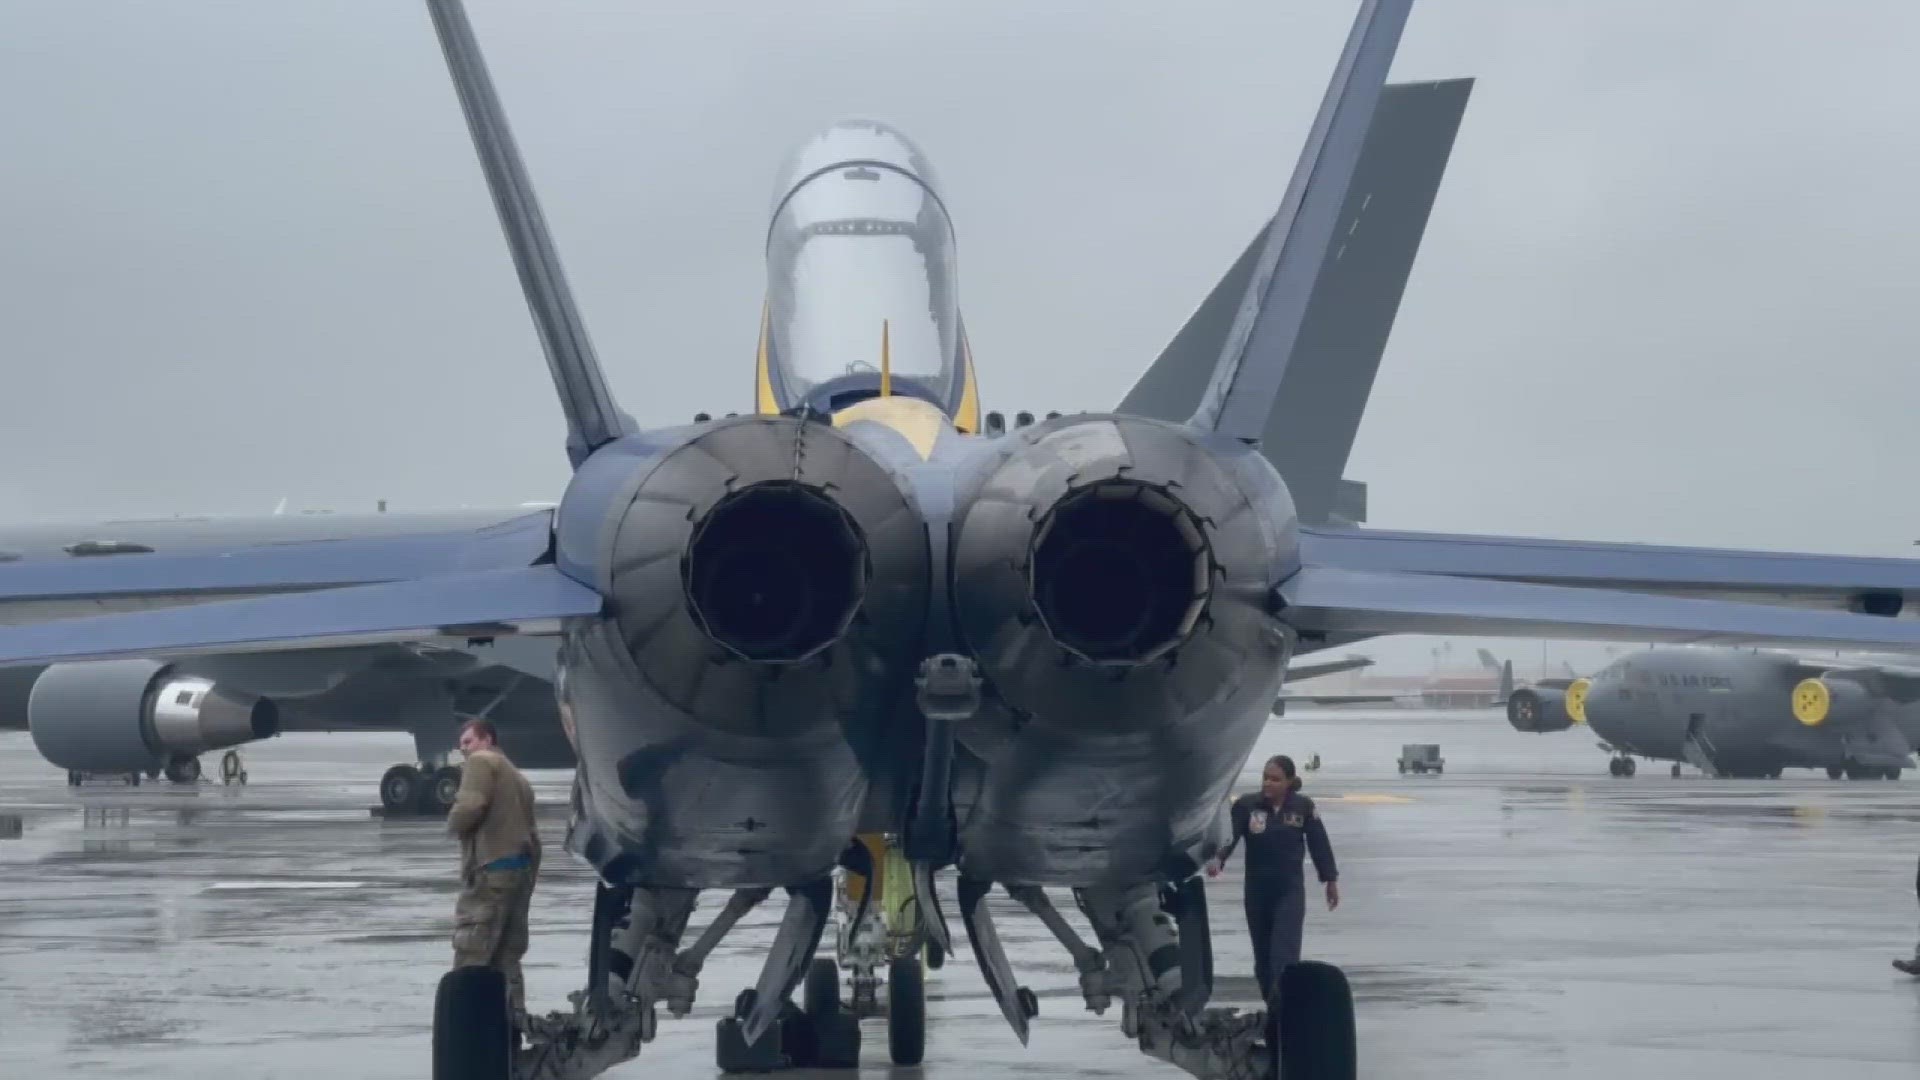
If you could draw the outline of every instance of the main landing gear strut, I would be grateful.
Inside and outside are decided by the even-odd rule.
[[[635,1057],[656,1036],[659,1005],[678,1018],[691,1011],[704,961],[737,922],[771,895],[771,888],[737,889],[714,920],[690,947],[680,948],[697,898],[697,889],[599,886],[596,893],[586,988],[570,996],[572,1011],[525,1017],[519,1026],[526,1045],[514,1048],[514,1023],[504,1006],[505,984],[467,967],[443,975],[435,1015],[434,1079],[446,1080],[586,1080]],[[717,1022],[716,1062],[724,1071],[763,1071],[788,1068],[854,1068],[858,1062],[860,1035],[856,1015],[840,1006],[837,970],[832,960],[814,960],[832,906],[833,880],[824,876],[813,883],[789,888],[786,910],[756,985],[738,993],[731,1014]],[[841,857],[844,868],[871,871],[862,846],[855,844]],[[791,1000],[805,981],[804,1006]]]

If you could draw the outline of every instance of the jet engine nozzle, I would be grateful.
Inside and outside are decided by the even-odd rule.
[[[1253,451],[1211,444],[1178,425],[1136,417],[1083,415],[1055,418],[1002,437],[959,486],[953,554],[954,609],[962,636],[998,700],[1049,725],[1095,737],[1166,727],[1245,691],[1264,719],[1290,647],[1267,611],[1265,596],[1293,550],[1291,498]]]
[[[221,686],[208,679],[178,674],[168,663],[141,658],[50,665],[34,682],[28,702],[28,723],[35,746],[45,759],[60,768],[99,772],[133,772],[163,764],[171,756],[189,757],[273,737],[280,732],[279,709],[272,700]]]
[[[681,440],[637,447],[634,461],[608,463],[608,480],[586,479],[611,491],[618,523],[609,531],[584,513],[581,534],[593,537],[614,614],[612,626],[637,678],[666,704],[707,728],[761,739],[832,727],[851,710],[868,709],[873,695],[900,692],[903,679],[884,676],[918,660],[931,574],[926,522],[893,472],[828,422],[791,416],[753,414],[703,424]]]
[[[1029,589],[1035,611],[1054,641],[1068,652],[1093,662],[1142,663],[1158,659],[1179,644],[1192,630],[1211,592],[1209,549],[1202,526],[1190,510],[1165,489],[1129,479],[1113,479],[1071,490],[1047,511],[1034,532],[1029,560]]]
[[[1537,687],[1517,689],[1511,695],[1506,705],[1507,720],[1516,731],[1531,733],[1544,733],[1564,731],[1579,722],[1569,709],[1567,690],[1558,688]]]
[[[691,616],[716,643],[749,661],[799,662],[827,648],[844,633],[863,601],[869,569],[866,545],[857,522],[820,488],[789,480],[769,480],[747,486],[723,497],[696,524],[688,545],[683,578]]]

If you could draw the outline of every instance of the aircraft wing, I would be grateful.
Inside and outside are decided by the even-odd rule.
[[[1920,619],[1876,618],[1840,610],[1806,610],[1776,605],[1631,591],[1626,583],[1661,579],[1658,557],[1634,572],[1631,557],[1614,560],[1623,583],[1602,588],[1517,580],[1488,566],[1480,575],[1348,567],[1321,550],[1273,590],[1280,617],[1301,634],[1304,649],[1388,634],[1478,634],[1513,637],[1576,637],[1581,639],[1733,644],[1774,643],[1806,647],[1920,645]],[[1764,595],[1781,584],[1777,577],[1758,573],[1721,575],[1714,585],[1737,592],[1744,583],[1751,595]],[[1803,578],[1844,576],[1816,555],[1783,560]],[[1829,596],[1846,591],[1836,585]]]
[[[558,632],[560,619],[599,614],[604,602],[597,592],[568,578],[551,564],[518,568],[447,572],[414,579],[345,587],[296,584],[279,595],[44,622],[0,628],[0,665],[299,649],[409,641],[438,636],[477,638]]]
[[[1799,679],[1827,676],[1837,676],[1876,684],[1891,695],[1901,700],[1920,698],[1920,663],[1877,659],[1791,654],[1785,656],[1792,664],[1794,678]]]
[[[1337,704],[1385,703],[1399,701],[1404,695],[1382,693],[1372,694],[1342,694],[1282,693],[1278,700],[1282,702],[1293,702],[1324,705]]]
[[[564,576],[549,560],[550,514],[543,511],[485,528],[414,535],[259,546],[231,551],[16,561],[0,565],[0,624],[0,659],[0,666],[140,656],[158,657],[420,641],[438,638],[469,639],[556,632],[558,619],[601,611],[600,594]]]
[[[1290,684],[1328,675],[1370,666],[1375,662],[1370,658],[1362,656],[1351,656],[1339,660],[1290,665],[1287,669],[1285,676],[1286,683]]]
[[[1920,560],[1694,548],[1634,544],[1336,528],[1301,529],[1302,562],[1307,565],[1371,573],[1432,575],[1559,587],[1594,588],[1700,599],[1756,601],[1774,605],[1876,614],[1911,613],[1920,597]]]
[[[0,625],[202,603],[268,594],[299,592],[409,580],[436,574],[530,567],[545,559],[551,540],[551,511],[538,511],[485,527],[333,540],[259,545],[229,549],[51,559],[26,559],[0,564]]]

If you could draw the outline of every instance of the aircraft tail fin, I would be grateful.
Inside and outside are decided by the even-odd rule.
[[[1333,234],[1339,239],[1320,264],[1306,308],[1261,433],[1262,450],[1287,481],[1303,523],[1358,525],[1366,520],[1366,485],[1342,477],[1475,80],[1461,79],[1387,85],[1375,109]],[[1225,349],[1271,227],[1270,221],[1259,232],[1124,399],[1118,411],[1177,422],[1192,416]]]
[[[1316,276],[1335,239],[1335,225],[1345,201],[1366,135],[1413,0],[1363,0],[1279,209],[1270,223],[1244,295],[1207,389],[1190,421],[1197,427],[1253,443],[1261,438],[1304,319]]]
[[[596,448],[636,429],[632,420],[613,402],[595,353],[579,315],[547,227],[461,0],[427,0],[427,5],[531,313],[554,381],[568,427],[567,454],[576,467]]]

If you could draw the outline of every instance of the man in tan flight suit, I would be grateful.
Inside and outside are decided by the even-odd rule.
[[[520,962],[528,946],[528,914],[543,851],[534,817],[534,798],[529,782],[497,746],[497,732],[489,721],[475,718],[462,727],[459,743],[465,757],[460,788],[448,817],[448,831],[461,839],[462,887],[456,905],[453,939],[454,967],[489,966],[502,971],[509,987],[512,1019],[516,1031],[525,1031],[524,985]]]

